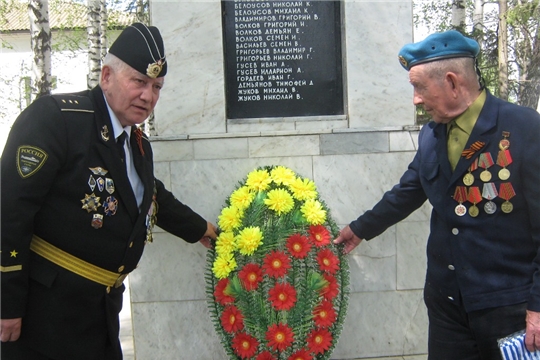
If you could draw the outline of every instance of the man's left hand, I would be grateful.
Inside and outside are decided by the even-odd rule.
[[[540,312],[536,312],[527,310],[526,321],[526,330],[525,343],[526,347],[530,352],[534,352],[536,350],[540,350]]]

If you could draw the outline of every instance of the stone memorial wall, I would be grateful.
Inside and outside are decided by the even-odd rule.
[[[404,44],[412,41],[412,0],[373,0],[315,1],[286,1],[152,0],[151,5],[152,23],[160,28],[164,37],[169,67],[165,85],[155,113],[157,136],[152,136],[156,174],[177,197],[209,220],[216,222],[225,200],[243,176],[258,166],[283,165],[314,181],[337,222],[342,227],[370,208],[396,183],[415,154],[418,128],[415,124],[412,91],[407,74],[398,62],[397,53]],[[344,328],[332,359],[426,360],[427,348],[427,317],[422,295],[425,272],[425,245],[429,228],[430,206],[426,205],[375,239],[363,243],[350,254],[351,292]],[[148,245],[137,270],[130,275],[132,324],[136,359],[185,360],[227,360],[207,309],[204,275],[206,262],[204,246],[188,244],[158,229],[153,243]],[[283,21],[278,16],[305,15],[306,11],[312,19],[296,20],[296,26],[282,27],[291,33],[265,33],[280,28],[267,25]],[[244,49],[259,49],[261,58],[244,61],[235,57],[253,55],[236,53],[237,44]],[[237,33],[234,25],[241,24],[258,24],[261,34]],[[293,99],[264,99],[264,89],[279,89]],[[260,100],[239,101],[239,90],[259,90]],[[275,16],[277,21],[237,21],[245,16]],[[273,56],[296,55],[303,59],[273,60]],[[279,87],[277,81],[306,81],[303,86],[286,83]],[[246,86],[242,83],[272,82],[272,86]],[[235,4],[257,4],[261,7],[235,9]],[[253,13],[233,15],[239,11],[261,10],[261,14]],[[274,7],[274,3],[291,3],[288,7]],[[276,13],[276,9],[300,13],[296,14]],[[262,43],[267,46],[245,46]],[[252,81],[251,76],[263,76]]]

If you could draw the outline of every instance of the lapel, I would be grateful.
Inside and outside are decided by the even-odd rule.
[[[438,163],[442,173],[448,181],[452,176],[452,172],[448,157],[447,143],[446,126],[445,124],[436,124],[433,130],[435,137],[437,140],[435,146],[435,152],[437,155]]]
[[[115,183],[115,189],[120,198],[119,200],[124,203],[128,213],[134,223],[137,218],[139,213],[135,197],[124,166],[117,154],[116,145],[110,118],[101,88],[97,86],[90,92],[90,96],[95,105],[95,122],[99,136],[99,140],[96,144],[97,149],[103,160],[107,169]]]
[[[493,97],[488,91],[486,100],[478,119],[467,142],[465,149],[470,148],[473,143],[477,141],[480,141],[485,143],[481,149],[475,152],[473,156],[469,159],[461,157],[457,164],[455,169],[450,179],[450,186],[463,176],[468,170],[473,161],[478,158],[480,154],[486,151],[490,144],[492,131],[497,126],[498,111],[497,107],[491,106],[493,101]]]

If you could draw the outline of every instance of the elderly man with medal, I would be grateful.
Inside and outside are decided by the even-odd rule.
[[[417,43],[405,45],[399,53],[400,64],[409,72],[409,79],[414,91],[414,105],[422,105],[433,120],[421,128],[417,153],[400,180],[375,206],[343,229],[335,242],[345,244],[345,251],[350,252],[364,239],[370,240],[409,215],[428,200],[432,206],[430,233],[427,245],[427,271],[424,289],[424,299],[428,310],[429,326],[428,352],[430,360],[489,360],[501,358],[497,340],[526,328],[525,345],[531,352],[540,348],[540,115],[535,110],[515,105],[497,98],[486,90],[476,60],[479,50],[478,42],[453,30],[441,33],[436,33]]]
[[[99,87],[78,93],[44,96],[35,101],[19,115],[12,128],[2,156],[1,177],[2,216],[1,221],[1,359],[9,360],[121,360],[122,354],[119,339],[119,319],[126,276],[136,268],[145,247],[152,239],[152,227],[156,225],[190,243],[200,242],[207,247],[216,235],[216,227],[173,196],[154,175],[152,149],[148,139],[138,126],[151,114],[159,98],[168,66],[161,34],[157,28],[136,22],[124,30],[113,44],[103,62]]]

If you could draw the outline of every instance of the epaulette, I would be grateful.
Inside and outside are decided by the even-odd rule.
[[[94,113],[93,106],[91,100],[87,97],[70,94],[60,94],[56,95],[52,95],[52,97],[57,103],[61,111],[72,112],[79,112]]]

